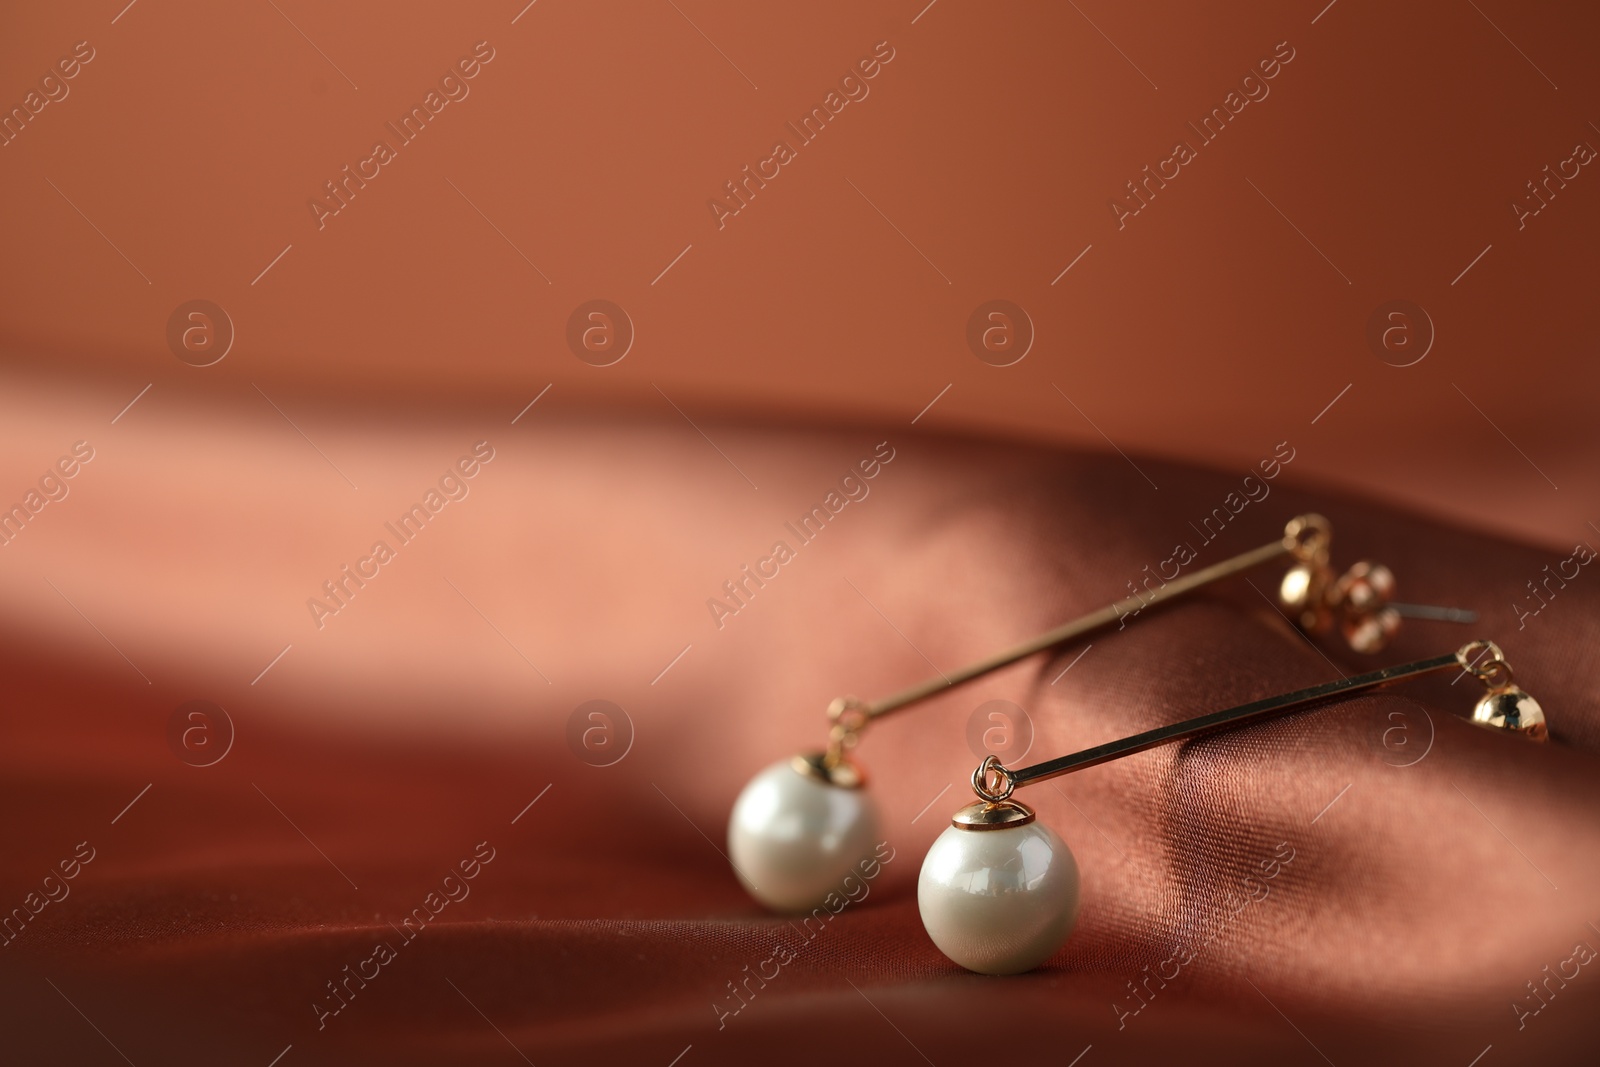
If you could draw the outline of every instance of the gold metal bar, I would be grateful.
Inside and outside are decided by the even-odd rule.
[[[965,683],[1031,655],[1107,626],[1126,616],[1161,603],[1213,582],[1292,554],[1289,538],[1281,538],[1271,543],[1171,581],[1144,596],[1131,596],[967,667],[952,675],[933,678],[869,705],[864,713],[871,720]]]
[[[1042,763],[1006,772],[1015,787],[1053,778],[1164,744],[1279,713],[1340,695],[1385,685],[1399,680],[1452,667],[1461,668],[1459,653],[1452,653],[1314,686],[1291,693],[1261,700],[1158,728]]]

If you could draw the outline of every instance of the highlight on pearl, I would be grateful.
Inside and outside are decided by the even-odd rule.
[[[729,820],[728,841],[730,860],[742,885],[763,905],[780,912],[803,912],[817,907],[831,893],[839,891],[846,877],[873,855],[879,838],[879,813],[858,768],[847,762],[827,767],[820,754],[775,762],[756,775],[739,795]]]

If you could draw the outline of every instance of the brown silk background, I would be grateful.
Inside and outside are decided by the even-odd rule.
[[[1535,198],[1526,186],[1600,138],[1592,11],[1495,3],[1227,5],[732,4],[214,5],[116,1],[0,15],[0,104],[29,116],[0,150],[5,226],[0,334],[0,506],[53,492],[1,549],[0,915],[13,915],[86,842],[71,888],[0,944],[0,1038],[7,1063],[936,1063],[1004,1056],[1049,1063],[1590,1063],[1600,978],[1574,946],[1600,947],[1598,577],[1550,579],[1598,531],[1592,168]],[[732,797],[763,764],[821,743],[829,698],[881,695],[1106,604],[1188,541],[1203,566],[1267,541],[1308,508],[1333,520],[1335,564],[1383,560],[1408,600],[1477,609],[1473,628],[1414,622],[1377,658],[1300,636],[1274,608],[1272,567],[950,693],[874,729],[861,746],[894,855],[864,898],[811,938],[746,897],[719,854]],[[1043,970],[1011,980],[973,977],[943,959],[922,931],[913,895],[920,857],[965,795],[971,722],[991,700],[1019,705],[1037,758],[1375,666],[1444,652],[1475,635],[1495,638],[1550,715],[1555,743],[1538,747],[1464,723],[1477,684],[1445,676],[1092,769],[1028,791],[1083,868],[1084,907],[1073,939]],[[882,441],[895,458],[736,614],[716,620],[706,604]],[[868,87],[721,227],[706,205],[883,41],[892,52]],[[307,203],[483,41],[494,57],[320,229]],[[1122,226],[1109,204],[1283,42],[1294,52],[1253,101]],[[306,605],[481,441],[477,473],[336,613],[317,619]],[[592,298],[620,305],[635,331],[625,359],[599,368],[568,347],[568,317]],[[1022,307],[1036,335],[1020,362],[994,367],[968,348],[968,318],[992,298]],[[236,336],[220,363],[190,366],[168,344],[173,309],[198,298],[223,309]],[[1435,334],[1422,359],[1367,338],[1374,309],[1402,298],[1423,308]],[[492,860],[412,943],[394,929],[481,842]],[[236,735],[221,760],[199,767],[178,710],[193,699],[225,707]],[[569,724],[586,700],[613,702],[621,760],[601,767]],[[382,941],[398,954],[319,1030],[316,1003]],[[782,943],[797,955],[734,1015],[730,990]],[[80,40],[94,53],[35,115],[24,101]],[[1294,457],[1240,509],[1244,475],[1276,451]],[[94,453],[63,484],[40,480],[77,441]]]

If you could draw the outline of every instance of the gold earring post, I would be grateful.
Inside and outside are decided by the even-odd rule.
[[[1548,739],[1543,714],[1531,697],[1513,685],[1511,669],[1499,647],[1490,641],[1473,641],[1454,652],[1383,669],[1252,702],[1147,731],[1041,763],[1013,770],[1004,767],[995,756],[988,756],[972,775],[973,789],[983,801],[992,804],[1008,800],[1015,788],[1060,776],[1162,745],[1257,720],[1348,694],[1380,687],[1394,682],[1455,667],[1480,678],[1488,691],[1474,712],[1474,721],[1520,732],[1535,742]],[[1522,706],[1523,716],[1517,723],[1491,722],[1485,710],[1499,707],[1508,697]]]
[[[1184,576],[1178,577],[1143,595],[1135,594],[959,670],[953,674],[930,679],[875,702],[866,702],[850,696],[834,700],[827,711],[832,725],[829,744],[823,760],[826,767],[837,767],[871,721],[1014,663],[1029,656],[1103,628],[1125,617],[1168,601],[1225,578],[1289,556],[1304,565],[1326,560],[1331,535],[1329,520],[1309,512],[1289,520],[1280,539]]]

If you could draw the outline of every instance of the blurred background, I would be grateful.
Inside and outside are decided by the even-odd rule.
[[[1595,143],[1589,12],[1578,6],[1233,4],[999,5],[570,3],[298,6],[278,0],[223,8],[202,4],[48,5],[10,11],[0,51],[10,112],[0,173],[8,220],[0,333],[7,368],[6,455],[43,461],[59,446],[38,421],[57,390],[92,392],[109,417],[149,384],[149,408],[193,406],[270,426],[266,392],[318,443],[358,421],[457,410],[506,421],[548,384],[550,408],[692,413],[908,422],[939,396],[917,426],[1245,467],[1280,439],[1304,440],[1295,476],[1362,490],[1445,518],[1559,547],[1589,529],[1598,468],[1587,416],[1596,391],[1593,228],[1600,206],[1574,148]],[[622,308],[635,336],[620,363],[592,367],[568,349],[568,318],[596,298]],[[169,350],[169,318],[192,299],[220,307],[233,341],[220,363],[196,369]],[[1000,368],[973,356],[967,322],[991,299],[1023,309],[1023,358]],[[92,56],[51,100],[41,83],[80,43]],[[832,93],[841,108],[808,143],[791,131]],[[442,106],[407,143],[395,131],[431,91]],[[450,91],[439,82],[476,49],[492,57]],[[1383,320],[1374,352],[1373,315],[1395,300],[1421,309]],[[376,142],[391,144],[392,161],[371,163]],[[794,158],[771,164],[779,140]]]

